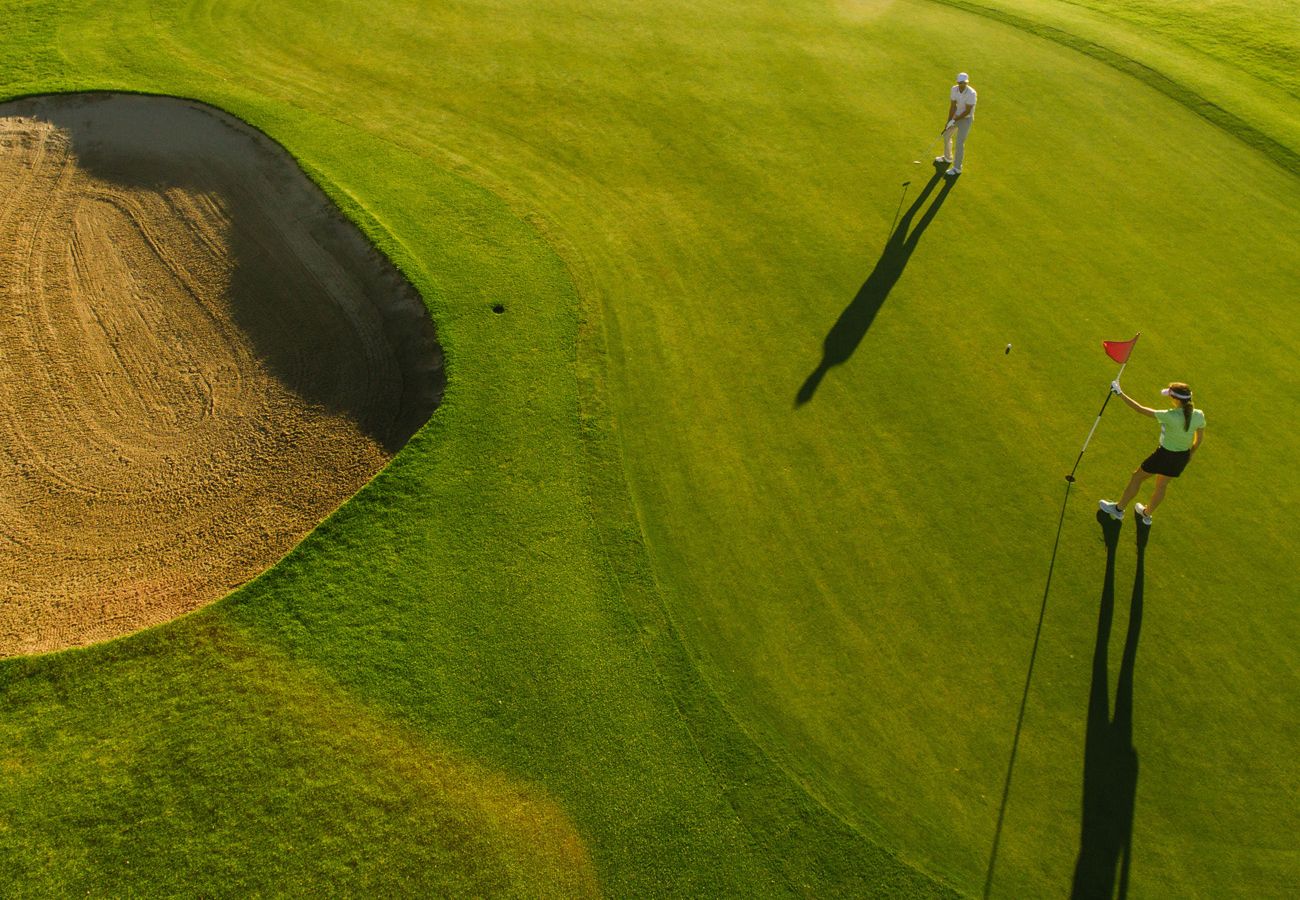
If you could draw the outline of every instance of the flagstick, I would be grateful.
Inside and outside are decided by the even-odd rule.
[[[1109,401],[1114,394],[1108,390],[1106,397],[1099,412],[1070,473],[1065,476],[1067,482],[1075,482],[1075,474],[1092,436],[1101,420],[1102,415]],[[1140,332],[1135,337],[1131,348],[1114,381],[1119,381],[1135,346],[1137,340],[1140,336]]]

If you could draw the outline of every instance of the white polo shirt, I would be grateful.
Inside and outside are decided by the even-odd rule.
[[[972,108],[970,118],[973,119],[973,108],[976,104],[977,99],[977,95],[975,90],[967,83],[965,91],[960,90],[958,86],[954,85],[951,90],[951,101],[956,104],[954,112],[954,116],[959,116],[969,108]]]

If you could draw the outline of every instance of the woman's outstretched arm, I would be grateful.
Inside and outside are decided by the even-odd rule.
[[[1112,383],[1112,392],[1119,396],[1128,406],[1138,413],[1154,418],[1157,415],[1155,410],[1142,405],[1124,393],[1117,380]]]

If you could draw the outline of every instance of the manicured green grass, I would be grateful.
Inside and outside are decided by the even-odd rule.
[[[1300,142],[1300,111],[1290,99],[1289,81],[1300,60],[1300,8],[1286,0],[1137,0],[935,0],[954,7],[1004,21],[1102,61],[1153,86],[1291,168],[1296,168]],[[1162,130],[1161,120],[1149,123],[1154,134]]]
[[[1297,180],[1228,135],[1114,70],[993,23],[902,5],[846,35],[829,21],[784,102],[728,100],[724,115],[751,123],[742,159],[796,145],[789,124],[762,118],[766,104],[820,122],[829,146],[772,170],[735,199],[736,220],[759,227],[715,229],[716,215],[696,214],[673,259],[613,273],[626,456],[656,564],[704,671],[735,712],[844,816],[972,892],[983,884],[1064,482],[1114,370],[1097,345],[1104,336],[1146,332],[1126,381],[1148,399],[1169,378],[1190,379],[1211,411],[1213,448],[1176,487],[1153,542],[1146,594],[1151,608],[1138,665],[1137,745],[1143,760],[1133,885],[1229,894],[1293,879],[1299,862],[1283,837],[1291,830],[1288,719],[1274,703],[1241,705],[1235,695],[1285,696],[1296,665],[1288,614],[1289,578],[1270,564],[1295,543],[1295,484],[1282,479],[1279,516],[1240,515],[1241,472],[1265,470],[1282,435],[1251,442],[1248,410],[1262,401],[1292,416],[1296,400],[1279,390],[1296,342],[1275,327],[1294,307]],[[1116,494],[1155,438],[1148,424],[1122,409],[1109,412],[1071,500],[1001,845],[995,892],[1007,896],[1049,896],[1069,882],[1079,841],[1084,712],[1102,566],[1093,514],[1097,497]],[[793,408],[796,391],[819,362],[821,341],[876,267],[916,142],[929,123],[919,92],[931,54],[973,73],[984,104],[972,139],[970,172],[948,197],[849,363],[831,371],[808,406]],[[658,272],[719,271],[720,275],[656,285]],[[1260,755],[1241,760],[1237,736],[1245,727]],[[1188,745],[1197,746],[1197,785],[1185,783]],[[869,33],[898,55],[862,53]],[[1241,848],[1205,859],[1204,844]],[[896,98],[889,111],[871,108],[875,97]],[[882,166],[881,145],[893,147],[893,167]],[[888,137],[852,141],[877,127]]]
[[[441,749],[425,735],[384,722],[332,684],[268,649],[264,640],[211,620],[190,623],[183,641],[155,633],[135,648],[94,654],[94,672],[11,666],[5,677],[3,882],[6,896],[316,893],[328,885],[364,893],[592,895],[596,886],[593,862],[568,816],[543,794]]]
[[[1253,76],[1285,90],[1291,89],[1300,52],[1300,7],[1288,0],[1155,0],[1072,0],[1077,4],[1161,35],[1192,49],[1234,65]]]
[[[628,466],[663,583],[709,678],[736,712],[844,816],[972,892],[983,884],[1064,482],[1115,368],[1100,354],[1101,337],[1146,332],[1126,382],[1152,401],[1165,380],[1190,379],[1210,410],[1212,446],[1174,491],[1153,541],[1145,587],[1150,613],[1138,662],[1137,745],[1143,760],[1135,832],[1134,888],[1231,894],[1294,879],[1288,718],[1274,702],[1241,704],[1236,695],[1285,696],[1295,670],[1287,575],[1270,563],[1296,542],[1294,480],[1268,487],[1282,501],[1266,521],[1241,512],[1242,472],[1267,470],[1282,435],[1252,442],[1249,409],[1266,402],[1287,419],[1297,408],[1282,383],[1296,342],[1273,324],[1290,318],[1296,274],[1297,179],[1172,102],[1105,67],[999,25],[902,5],[845,36],[830,22],[785,104],[822,127],[830,145],[741,192],[736,219],[761,227],[711,230],[714,217],[698,214],[678,256],[614,287]],[[1094,501],[1117,492],[1155,437],[1144,421],[1122,409],[1108,412],[1071,500],[1001,844],[996,894],[1049,896],[1068,884],[1079,842],[1084,712],[1102,566]],[[821,357],[820,342],[875,268],[915,146],[904,133],[925,134],[921,85],[930,53],[972,72],[984,105],[972,137],[970,171],[947,199],[850,361],[827,375],[811,404],[794,409],[795,394]],[[748,132],[754,144],[794,145],[788,126],[771,121]],[[710,283],[689,277],[657,289],[657,271],[719,270]],[[758,124],[763,110],[732,97],[725,115]],[[806,87],[831,72],[843,79],[838,92]],[[849,137],[894,125],[899,133],[855,144]],[[898,55],[862,53],[868,33]],[[868,98],[896,99],[893,124]],[[1237,736],[1246,729],[1258,754],[1242,759]],[[882,166],[881,144],[893,147],[893,167]],[[1195,745],[1196,785],[1185,779]],[[1206,860],[1203,846],[1234,847]]]
[[[939,4],[858,0],[770,4],[378,1],[313,3],[5,4],[12,37],[0,48],[0,94],[109,87],[197,96],[239,115],[283,142],[422,290],[449,355],[446,403],[391,467],[273,570],[229,599],[180,622],[95,649],[0,665],[0,879],[30,894],[140,890],[221,893],[333,890],[570,895],[911,895],[983,889],[1049,564],[1053,573],[1000,841],[992,893],[1010,897],[1066,894],[1080,841],[1086,722],[1106,553],[1093,513],[1096,496],[1116,493],[1155,437],[1144,419],[1111,408],[1088,451],[1053,555],[1067,472],[1114,371],[1098,341],[1145,332],[1124,381],[1144,399],[1173,377],[1192,382],[1211,419],[1207,446],[1172,492],[1148,545],[1132,719],[1139,762],[1131,876],[1134,893],[1261,895],[1297,880],[1293,684],[1299,660],[1286,561],[1296,544],[1297,485],[1278,469],[1297,450],[1286,378],[1298,344],[1288,327],[1300,264],[1300,180],[1150,86],[1055,42]],[[932,170],[912,164],[941,125],[949,77],[968,69],[982,97],[966,170],[906,257],[885,245],[906,179],[905,214]],[[875,315],[835,341],[852,352],[795,405],[835,322],[857,296]],[[1116,679],[1134,570],[1130,522],[1117,555]],[[1022,4],[1055,24],[1058,4]]]

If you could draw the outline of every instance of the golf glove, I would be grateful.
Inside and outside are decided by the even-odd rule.
[[[1121,386],[1118,380],[1113,380],[1110,386],[1111,392],[1116,395],[1122,395],[1123,393]]]
[[[945,132],[955,127],[955,120],[949,120],[945,126],[944,131]]]

